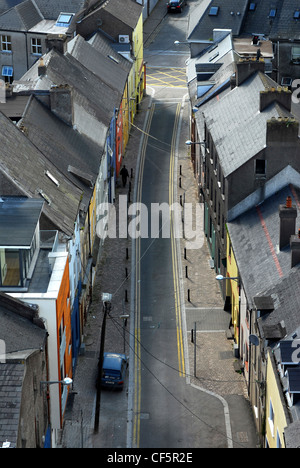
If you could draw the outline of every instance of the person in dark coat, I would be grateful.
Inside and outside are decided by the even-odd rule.
[[[125,165],[123,165],[123,167],[120,172],[121,178],[122,176],[123,187],[125,187],[127,182],[127,178],[129,177],[129,174],[127,169]]]

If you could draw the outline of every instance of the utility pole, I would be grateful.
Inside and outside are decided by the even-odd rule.
[[[106,325],[106,319],[111,309],[111,301],[112,295],[107,293],[102,293],[103,308],[103,312],[104,312],[102,324],[100,344],[100,350],[98,366],[97,386],[96,407],[95,411],[94,432],[98,434],[99,428],[100,409],[101,391],[101,384],[103,364],[104,354],[105,335]]]

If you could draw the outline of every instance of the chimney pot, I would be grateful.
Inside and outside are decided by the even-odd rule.
[[[292,206],[292,198],[289,196],[288,195],[286,202],[286,208],[291,208]]]

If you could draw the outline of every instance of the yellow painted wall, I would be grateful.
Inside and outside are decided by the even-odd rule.
[[[233,280],[226,280],[226,296],[231,296],[231,302],[232,308],[231,312],[232,316],[232,321],[234,328],[234,338],[236,343],[239,344],[239,313],[240,315],[239,306],[239,286],[237,281]],[[234,278],[238,277],[239,275],[238,269],[236,261],[230,239],[228,232],[227,233],[227,276]]]
[[[96,210],[97,206],[96,201],[96,187],[95,185],[94,189],[90,202],[89,209],[90,225],[91,245],[91,249],[92,249],[96,235]]]
[[[135,58],[135,80],[136,92],[139,97],[138,103],[142,98],[144,88],[142,78],[144,70],[143,44],[143,18],[142,13],[134,31],[133,36],[133,51]]]
[[[267,375],[266,378],[266,435],[268,442],[270,448],[277,448],[277,438],[279,435],[282,447],[285,448],[284,439],[284,429],[288,424],[286,413],[285,403],[282,399],[282,391],[280,386],[279,388],[280,383],[276,377],[274,370],[274,366],[272,364],[272,356],[270,351],[268,351]],[[274,416],[274,423],[270,421],[270,401],[272,405]]]

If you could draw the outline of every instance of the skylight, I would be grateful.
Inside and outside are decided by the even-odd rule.
[[[256,7],[256,3],[250,3],[249,8],[250,11],[255,11]]]
[[[68,27],[70,24],[74,15],[73,13],[60,13],[60,14],[57,20],[56,25],[56,26],[63,27]]]
[[[270,18],[275,18],[277,10],[275,9],[271,9],[269,15]]]
[[[219,7],[218,6],[215,6],[211,7],[209,12],[209,16],[217,16],[219,11]]]
[[[300,11],[298,10],[297,9],[294,13],[293,18],[296,19],[300,19]]]

